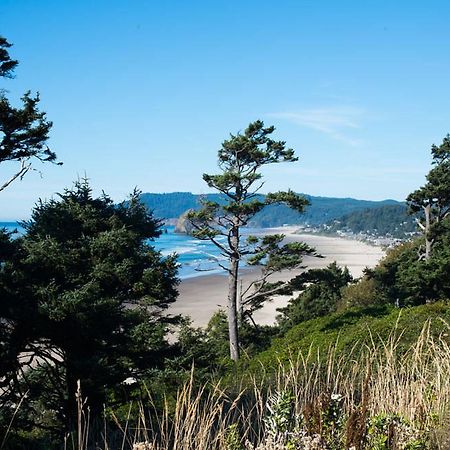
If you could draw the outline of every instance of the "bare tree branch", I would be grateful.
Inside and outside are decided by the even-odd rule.
[[[21,159],[21,165],[20,170],[2,185],[0,187],[0,191],[2,191],[5,189],[12,183],[17,179],[19,178],[22,180],[25,175],[31,168],[32,164],[25,159]]]

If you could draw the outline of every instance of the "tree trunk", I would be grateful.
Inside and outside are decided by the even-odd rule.
[[[425,255],[424,259],[428,261],[431,255],[432,240],[430,235],[431,231],[431,205],[427,205],[424,209],[425,219]]]
[[[227,313],[228,319],[229,336],[230,356],[233,361],[237,361],[239,358],[239,346],[238,323],[238,281],[240,257],[239,248],[239,225],[237,221],[239,219],[235,219],[231,231],[229,240],[230,248],[232,251],[229,262],[229,274],[228,309]]]
[[[66,384],[67,396],[66,401],[64,407],[64,418],[66,429],[66,431],[70,432],[76,429],[77,425],[78,408],[77,399],[77,391],[79,378],[74,373],[74,371],[70,362],[66,362]]]
[[[238,326],[237,308],[238,286],[238,278],[239,258],[231,257],[230,262],[228,304],[228,322],[229,334],[230,356],[233,361],[237,361],[239,358],[239,349]]]

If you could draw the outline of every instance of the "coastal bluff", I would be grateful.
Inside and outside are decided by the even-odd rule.
[[[193,209],[188,209],[190,210],[185,211],[178,219],[176,222],[174,232],[180,234],[188,234],[188,235],[192,234],[193,228],[193,227],[187,216],[192,210]]]

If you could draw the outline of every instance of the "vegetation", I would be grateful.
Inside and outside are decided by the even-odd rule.
[[[372,270],[366,270],[366,280],[372,280],[375,288],[379,294],[379,298],[397,306],[407,306],[423,304],[443,300],[450,299],[450,281],[449,277],[450,257],[449,236],[448,232],[436,241],[433,254],[427,261],[419,257],[423,247],[423,240],[419,239],[402,244],[388,252],[387,256]]]
[[[407,200],[411,213],[422,213],[418,218],[417,222],[424,235],[425,241],[425,248],[418,257],[430,260],[433,245],[447,225],[444,220],[449,217],[450,211],[450,135],[447,135],[440,146],[433,145],[431,149],[433,167],[429,172],[427,176],[427,183],[423,186],[409,195]]]
[[[396,205],[384,205],[377,207],[355,211],[344,215],[338,219],[332,221],[325,224],[324,229],[328,232],[335,233],[339,231],[351,232],[355,234],[362,233],[371,234],[377,236],[389,236],[401,239],[409,238],[413,234],[417,233],[417,226],[415,220],[407,214],[407,207],[401,203]]]
[[[1,389],[0,426],[4,436],[3,448],[57,449],[62,446],[75,449],[106,448],[161,449],[206,448],[251,450],[288,449],[440,449],[449,445],[447,414],[450,393],[446,381],[449,375],[450,221],[445,215],[433,227],[432,251],[427,258],[421,257],[426,236],[417,237],[390,250],[375,268],[366,270],[361,280],[353,280],[347,269],[331,264],[326,268],[309,270],[286,282],[272,283],[270,276],[280,269],[300,266],[303,254],[314,251],[300,243],[283,245],[283,235],[251,237],[240,243],[239,227],[271,201],[296,202],[301,209],[306,201],[291,193],[237,200],[234,182],[247,183],[246,194],[257,179],[258,161],[242,180],[233,172],[205,178],[231,196],[230,202],[204,200],[202,209],[192,214],[198,237],[215,239],[221,233],[238,238],[237,247],[224,247],[228,256],[246,256],[250,264],[259,265],[263,276],[239,297],[239,348],[243,356],[236,365],[229,356],[229,316],[220,311],[205,330],[192,328],[187,322],[161,313],[176,297],[176,258],[162,258],[149,244],[159,233],[160,224],[140,201],[140,193],[135,191],[127,202],[117,206],[105,195],[95,199],[85,179],[53,200],[36,204],[31,220],[23,225],[26,234],[14,239],[4,230],[0,235],[0,315]],[[273,326],[257,326],[251,316],[272,293],[296,293]],[[285,149],[267,136],[272,130],[257,126],[254,134],[234,136],[223,144],[233,149],[236,141],[258,139],[248,147],[258,154],[261,142]],[[169,344],[166,331],[178,325],[178,340]],[[238,216],[237,229],[220,226],[233,221]],[[224,169],[230,162],[224,149]],[[270,150],[262,149],[262,157],[270,157]]]
[[[133,420],[117,421],[123,435],[115,447],[108,435],[103,435],[96,447],[101,449],[127,447],[136,450],[179,450],[202,449],[233,450],[324,449],[339,450],[353,448],[363,450],[422,450],[447,448],[449,443],[448,420],[447,412],[450,399],[450,388],[446,381],[450,375],[450,350],[447,343],[430,333],[430,325],[426,324],[413,341],[400,351],[398,347],[398,336],[394,335],[385,340],[374,341],[354,354],[339,356],[332,346],[324,358],[319,358],[312,352],[300,353],[283,365],[276,366],[273,377],[263,373],[232,393],[226,392],[220,383],[197,385],[193,376],[178,389],[175,411],[167,403],[163,410],[156,412],[149,403],[139,403],[140,414]],[[87,408],[80,403],[79,446],[74,448],[85,449],[90,441],[91,430]]]
[[[350,198],[340,198],[318,197],[308,195],[304,195],[310,204],[303,214],[299,214],[283,205],[271,205],[266,208],[255,217],[250,225],[255,226],[266,227],[281,226],[284,224],[306,224],[312,226],[318,226],[340,218],[344,215],[358,210],[377,208],[384,205],[397,205],[402,204],[393,200],[375,201],[358,200]]]
[[[309,201],[309,206],[304,212],[300,213],[282,204],[267,205],[264,209],[251,218],[248,226],[255,227],[275,227],[287,224],[293,225],[304,224],[315,226],[322,225],[336,219],[338,220],[354,211],[359,211],[391,205],[401,208],[403,204],[394,200],[374,201],[357,200],[349,198],[336,198],[318,197],[301,194]],[[189,209],[199,209],[201,205],[201,198],[221,204],[225,201],[223,195],[211,193],[203,196],[185,192],[176,192],[163,194],[149,193],[141,193],[141,201],[158,217],[165,219],[176,219]],[[254,198],[264,202],[264,195],[256,195]]]
[[[288,306],[279,310],[281,314],[278,318],[278,322],[281,329],[287,331],[295,325],[317,317],[325,316],[336,311],[342,299],[342,289],[354,280],[346,267],[343,269],[334,262],[324,269],[312,269],[296,277],[291,283],[293,289],[301,292],[298,296],[290,300]]]
[[[446,414],[450,393],[448,383],[444,383],[450,369],[448,361],[449,346],[438,338],[432,337],[427,324],[405,350],[398,351],[396,336],[369,345],[355,357],[351,355],[341,357],[331,348],[324,359],[316,359],[314,352],[299,353],[284,366],[277,366],[274,377],[260,376],[230,398],[218,387],[206,391],[193,389],[191,382],[181,390],[178,399],[179,407],[173,423],[159,436],[146,435],[145,441],[150,449],[195,448],[259,450],[292,449],[341,449],[354,448],[371,450],[378,449],[415,449],[446,448],[449,439]]]
[[[209,187],[219,191],[225,199],[224,204],[204,199],[200,210],[189,212],[188,217],[194,229],[192,234],[199,239],[209,240],[220,249],[222,255],[228,259],[228,266],[223,268],[227,271],[229,283],[227,313],[229,329],[230,357],[234,361],[239,360],[239,351],[238,310],[241,309],[241,319],[244,314],[244,309],[248,304],[247,316],[262,304],[262,300],[284,288],[284,283],[270,283],[269,278],[274,272],[300,266],[303,254],[313,254],[314,250],[301,243],[291,243],[283,244],[284,235],[271,235],[260,238],[251,236],[243,243],[241,228],[247,226],[252,218],[266,206],[272,204],[281,203],[301,212],[307,204],[306,199],[290,191],[271,193],[266,196],[263,201],[254,197],[263,185],[261,169],[268,165],[284,162],[297,162],[293,149],[286,148],[285,142],[273,140],[270,136],[274,131],[274,127],[265,128],[263,122],[257,121],[248,125],[243,134],[231,135],[230,139],[223,142],[218,154],[219,167],[222,173],[215,175],[204,174],[203,178]],[[239,266],[246,256],[251,265],[263,265],[262,277],[251,284],[244,294],[249,293],[245,298],[238,295]],[[225,237],[226,241],[218,241],[219,236]]]
[[[105,194],[95,198],[86,179],[48,201],[39,200],[19,237],[0,229],[0,449],[127,449],[140,450],[187,449],[262,450],[436,450],[450,448],[449,418],[450,394],[450,135],[431,149],[432,165],[425,184],[406,198],[411,218],[405,219],[406,205],[395,202],[364,202],[346,199],[307,198],[290,191],[261,195],[261,169],[270,164],[296,161],[293,150],[271,137],[275,129],[257,121],[224,142],[218,154],[220,174],[203,176],[208,186],[219,192],[202,198],[186,193],[158,195],[133,192],[128,201],[117,205]],[[228,312],[218,311],[205,329],[194,329],[186,318],[169,316],[166,309],[177,298],[177,257],[163,257],[151,244],[160,234],[161,222],[147,208],[143,200],[164,218],[175,217],[188,210],[196,237],[212,241],[229,260]],[[411,239],[390,250],[382,261],[357,280],[336,263],[306,271],[286,281],[273,281],[274,273],[302,266],[303,255],[319,255],[304,243],[285,242],[283,234],[241,237],[242,227],[299,223],[299,215],[310,201],[313,205],[302,221],[317,224],[339,218],[339,227],[357,232],[366,231],[381,234],[411,234]],[[56,162],[56,156],[46,145],[52,124],[39,109],[39,95],[24,94],[21,107],[12,107],[3,89],[0,93],[0,162],[20,163],[20,168],[0,186],[0,191],[31,170],[33,161]],[[252,315],[274,294],[293,295],[274,326],[258,326]],[[18,63],[9,56],[10,43],[0,36],[0,78],[11,78]],[[243,260],[259,269],[260,277],[238,292],[238,272]],[[413,235],[413,218],[424,234]]]
[[[116,389],[128,378],[140,378],[151,369],[161,364],[169,349],[165,338],[167,327],[174,320],[159,313],[176,299],[176,263],[173,257],[163,259],[147,242],[159,235],[159,224],[138,200],[139,193],[135,192],[126,205],[115,206],[107,196],[93,198],[87,181],[83,180],[54,200],[39,202],[33,211],[31,220],[24,224],[26,235],[11,242],[7,234],[2,233],[3,259],[0,275],[1,361],[2,413],[7,415],[23,397],[27,398],[16,420],[26,429],[47,429],[57,433],[73,429],[77,418],[76,392],[79,383],[88,399],[92,415],[100,415],[112,389]]]
[[[56,162],[56,154],[50,150],[46,144],[52,123],[46,119],[46,113],[39,111],[39,94],[32,96],[30,92],[25,93],[22,98],[22,107],[13,107],[5,95],[5,90],[0,89],[0,163],[11,162],[17,162],[19,166],[10,178],[0,183],[0,191],[4,190],[17,179],[22,179],[32,168],[33,159],[43,162]],[[12,78],[18,61],[11,59],[8,51],[11,45],[6,39],[0,36],[0,78]]]
[[[402,309],[396,308],[389,305],[370,306],[363,308],[350,308],[305,321],[293,326],[283,335],[273,340],[269,348],[255,356],[250,362],[250,369],[258,372],[261,366],[268,371],[276,369],[280,362],[287,364],[300,353],[305,354],[319,355],[320,359],[326,359],[331,347],[338,357],[349,355],[357,356],[358,349],[373,345],[377,346],[395,336],[397,351],[401,353],[407,349],[418,337],[426,323],[430,324],[429,332],[437,339],[442,338],[447,341],[448,322],[450,321],[450,307],[445,303],[435,303],[431,305],[424,305]]]

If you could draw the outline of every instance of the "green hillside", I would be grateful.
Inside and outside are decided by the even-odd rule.
[[[364,346],[380,345],[381,342],[387,342],[389,338],[395,336],[398,340],[398,351],[406,351],[412,343],[417,340],[425,324],[429,321],[431,325],[430,329],[433,336],[441,336],[448,340],[448,324],[450,324],[450,305],[446,303],[436,303],[401,309],[386,305],[363,308],[353,308],[307,321],[294,326],[282,338],[274,339],[269,349],[261,353],[251,361],[250,367],[257,371],[262,365],[267,369],[276,369],[280,362],[288,364],[292,358],[299,354],[318,353],[326,360],[330,348],[334,348],[338,357],[353,354],[356,358],[359,353],[366,351]]]
[[[267,227],[280,226],[284,224],[296,224],[303,223],[316,226],[329,222],[351,212],[370,209],[388,205],[401,206],[401,203],[393,200],[375,201],[360,200],[349,198],[341,198],[317,197],[306,195],[311,204],[306,210],[304,214],[300,214],[283,205],[270,205],[254,217],[254,219],[249,225],[256,227]],[[199,207],[199,200],[201,196],[186,192],[176,192],[172,193],[142,193],[140,199],[153,211],[155,216],[166,219],[178,218],[182,213],[191,208],[195,209]],[[217,194],[207,194],[206,197],[210,200],[221,202],[221,195]]]
[[[402,204],[385,204],[377,207],[353,211],[325,224],[324,228],[329,232],[346,231],[356,233],[369,233],[380,236],[390,235],[397,238],[403,238],[407,235],[417,231],[417,225],[413,217],[408,214],[406,205]]]

